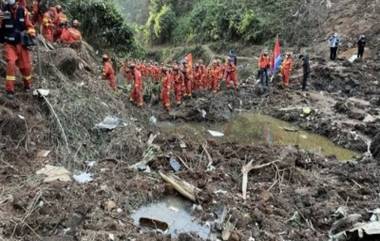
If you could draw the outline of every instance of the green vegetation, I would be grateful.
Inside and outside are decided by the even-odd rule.
[[[148,43],[155,45],[164,44],[203,43],[213,41],[240,42],[248,44],[262,44],[278,35],[284,40],[288,42],[294,42],[298,39],[299,35],[295,35],[295,32],[289,31],[289,27],[300,21],[292,15],[300,8],[301,0],[191,0],[150,0],[149,9],[149,13],[144,26],[144,40]]]
[[[133,28],[128,25],[116,6],[112,0],[46,0],[41,3],[46,10],[49,5],[61,4],[64,8],[68,16],[72,19],[78,19],[81,23],[81,31],[84,37],[91,45],[97,49],[101,49],[105,51],[113,52],[119,56],[140,56],[144,53],[142,48],[135,39],[135,34]]]

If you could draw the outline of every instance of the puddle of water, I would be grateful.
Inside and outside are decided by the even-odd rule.
[[[229,122],[221,124],[193,123],[187,123],[175,124],[166,122],[158,124],[164,132],[175,132],[182,135],[188,136],[202,143],[205,138],[212,138],[208,131],[210,129],[224,133],[225,137],[216,139],[223,142],[234,142],[242,144],[265,143],[269,144],[292,145],[297,145],[302,149],[323,154],[327,156],[336,156],[338,160],[350,160],[359,155],[350,150],[338,146],[325,137],[301,130],[290,123],[273,118],[265,115],[250,113],[242,113]]]
[[[150,204],[142,207],[135,211],[132,215],[135,225],[140,226],[144,230],[148,231],[152,231],[152,228],[156,225],[160,230],[164,230],[165,232],[170,234],[175,237],[182,233],[193,233],[198,235],[203,239],[207,239],[210,233],[210,228],[206,226],[199,224],[194,218],[191,214],[191,210],[192,204],[178,197],[168,197],[158,202]],[[150,220],[155,220],[153,222]]]

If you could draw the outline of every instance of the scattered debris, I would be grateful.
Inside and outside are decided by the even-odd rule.
[[[224,135],[224,133],[216,131],[208,130],[209,133],[214,137],[223,137]]]
[[[33,95],[36,96],[42,97],[42,96],[46,97],[50,94],[50,90],[48,89],[37,89],[33,91]]]
[[[352,55],[348,60],[350,63],[356,62],[355,61],[358,57],[357,58],[357,54]]]
[[[99,129],[112,130],[119,127],[121,125],[122,121],[120,118],[112,116],[106,116],[103,121],[97,124],[96,124],[95,128]]]
[[[143,227],[147,227],[153,229],[158,229],[164,232],[167,230],[168,230],[169,226],[166,222],[164,222],[150,218],[140,218],[139,223],[139,225]]]
[[[96,161],[85,161],[85,164],[90,168],[94,167],[96,165]]]
[[[180,163],[173,157],[171,157],[169,163],[170,161],[170,165],[175,172],[176,172],[180,171],[182,167]]]
[[[143,156],[143,160],[129,167],[130,169],[141,170],[139,171],[143,170],[143,171],[147,169],[147,165],[157,157],[161,150],[160,151],[160,146],[152,144],[150,146],[149,144],[147,148],[144,152]]]
[[[155,116],[151,116],[153,117],[150,117],[149,121],[150,125],[155,126],[157,125],[157,118]]]
[[[168,183],[172,185],[175,190],[176,190],[185,197],[189,199],[194,202],[196,201],[196,194],[201,191],[200,190],[194,186],[185,181],[182,180],[176,176],[172,174],[169,174],[167,175],[161,172],[159,172],[160,176]]]
[[[51,151],[49,150],[42,150],[37,153],[37,158],[45,158],[49,156],[47,155],[49,155]]]
[[[66,168],[62,167],[53,166],[49,165],[46,165],[45,167],[41,169],[36,172],[37,175],[45,175],[46,177],[44,180],[45,183],[48,183],[56,181],[67,182],[68,182],[72,181],[70,176],[71,174]]]
[[[180,140],[180,146],[182,149],[186,149],[187,147],[186,143],[182,140]]]
[[[222,234],[222,240],[225,241],[231,240],[230,239],[231,235],[233,230],[235,229],[235,225],[233,224],[229,221],[227,221],[224,226]]]
[[[75,175],[73,175],[73,179],[77,182],[81,184],[87,183],[93,181],[93,174],[86,172],[81,172]]]

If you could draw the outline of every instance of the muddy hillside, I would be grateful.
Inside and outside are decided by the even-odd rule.
[[[17,75],[15,96],[10,100],[4,93],[4,77],[0,78],[0,241],[152,241],[156,240],[201,241],[209,240],[248,241],[380,241],[380,61],[379,2],[375,1],[326,0],[303,5],[293,19],[308,16],[319,6],[318,28],[312,31],[314,39],[306,45],[285,46],[296,55],[306,50],[310,57],[311,73],[308,91],[301,91],[302,65],[296,58],[288,89],[282,86],[280,77],[275,77],[267,89],[257,83],[257,56],[265,46],[234,42],[219,44],[194,42],[184,46],[169,47],[162,45],[150,48],[144,58],[153,58],[169,63],[190,50],[195,60],[226,56],[226,50],[231,46],[238,50],[239,90],[228,90],[223,82],[218,93],[201,90],[184,99],[182,104],[166,111],[160,102],[160,82],[144,82],[144,108],[139,108],[130,102],[130,83],[118,72],[118,90],[113,92],[102,77],[102,51],[91,46],[90,38],[75,45],[49,44],[38,34],[38,45],[33,47],[33,92],[24,92],[22,82]],[[326,39],[334,32],[339,32],[344,40],[336,61],[329,61]],[[364,59],[352,59],[356,52],[356,37],[362,33],[369,37]],[[0,61],[0,75],[6,76],[6,61]],[[124,59],[112,54],[118,68]]]

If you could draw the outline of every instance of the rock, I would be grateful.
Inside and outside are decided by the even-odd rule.
[[[371,145],[370,150],[373,156],[376,160],[380,161],[380,131],[375,137],[372,142]]]
[[[50,63],[54,63],[61,72],[68,76],[72,76],[79,67],[79,64],[80,60],[77,53],[74,49],[68,48],[61,48],[50,52],[48,60]]]

